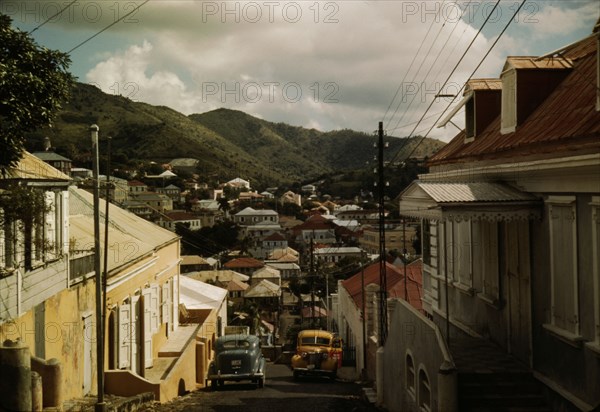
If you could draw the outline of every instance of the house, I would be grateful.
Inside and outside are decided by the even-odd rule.
[[[203,324],[189,324],[182,328],[179,323],[179,302],[180,290],[179,267],[179,237],[173,233],[110,204],[109,212],[107,264],[105,338],[105,389],[107,393],[123,396],[132,396],[141,392],[153,392],[157,401],[165,402],[179,395],[182,385],[189,390],[197,384],[195,371],[190,371],[189,364],[197,364],[195,341],[200,338],[199,331]],[[91,271],[88,248],[94,243],[93,218],[93,197],[88,192],[71,187],[69,195],[69,216],[71,253],[75,258],[70,266],[78,272],[71,271],[71,277],[79,276],[85,280]],[[102,221],[104,217],[105,204],[101,200],[100,207]],[[92,322],[87,313],[82,311],[85,322]]]
[[[338,292],[333,297],[333,315],[346,346],[356,348],[356,361],[354,377],[366,376],[370,379],[376,379],[376,372],[375,353],[377,349],[377,336],[379,332],[378,303],[381,281],[380,275],[381,271],[380,262],[376,262],[367,266],[347,279],[338,281]],[[418,260],[406,266],[406,276],[403,268],[396,267],[386,262],[385,266],[387,296],[391,299],[408,297],[409,304],[420,310],[421,306],[422,287],[421,276],[422,262]]]
[[[240,283],[246,283],[249,281],[250,277],[241,273],[230,270],[203,270],[200,271],[185,273],[185,275],[193,279],[225,288],[227,284],[233,280]]]
[[[170,198],[175,202],[180,202],[181,194],[181,189],[173,184],[169,184],[169,185],[163,188],[158,188],[156,189],[156,193],[164,194]]]
[[[239,212],[233,215],[234,222],[242,226],[249,226],[258,223],[263,223],[268,222],[277,224],[279,222],[279,218],[278,213],[272,210],[256,210],[250,207],[246,207],[246,208]]]
[[[252,192],[248,191],[249,192],[241,192],[237,198],[241,201],[259,201],[263,199],[263,195],[256,192]]]
[[[246,180],[242,179],[238,177],[238,178],[233,179],[225,183],[226,186],[229,186],[236,189],[244,189],[248,191],[250,191],[251,187],[250,186],[250,182]]]
[[[233,306],[240,306],[243,302],[244,292],[250,287],[247,283],[240,281],[236,279],[232,279],[223,286],[227,290],[229,302],[232,302]]]
[[[181,258],[180,269],[181,273],[187,273],[195,271],[209,270],[211,267],[205,259],[198,255],[182,255]]]
[[[287,280],[297,278],[301,275],[301,269],[297,262],[275,261],[268,261],[270,262],[265,261],[265,264],[273,268],[278,270],[281,276],[282,280]]]
[[[271,253],[270,252],[265,260],[265,263],[278,262],[287,262],[298,263],[299,259],[299,253],[291,247],[287,247],[283,248],[277,248],[273,249]]]
[[[415,251],[413,243],[417,231],[416,224],[407,224],[405,225],[390,224],[385,226],[385,244],[387,250],[394,250],[402,253],[405,248],[410,255],[415,255]],[[379,246],[380,234],[378,225],[364,225],[362,228],[362,235],[359,239],[359,243],[360,247],[369,253],[374,254],[379,253]]]
[[[50,150],[45,151],[32,152],[32,154],[61,172],[70,177],[71,173],[72,160],[58,154]]]
[[[173,211],[169,212],[166,212],[161,215],[158,222],[159,225],[175,233],[177,225],[182,225],[187,228],[191,230],[199,230],[202,226],[202,222],[200,218],[193,214],[188,212],[180,211]]]
[[[266,279],[263,279],[258,282],[250,286],[244,293],[244,302],[253,302],[259,307],[262,313],[262,318],[268,321],[274,321],[278,315],[280,297],[281,295],[281,287],[278,285]]]
[[[327,247],[323,248],[316,248],[313,252],[314,257],[319,260],[325,263],[336,263],[345,258],[355,258],[359,259],[363,256],[364,252],[361,248],[357,247]]]
[[[22,359],[24,368],[39,372],[47,367],[47,359],[56,358],[54,370],[62,369],[62,376],[48,375],[42,389],[58,395],[53,399],[48,399],[47,406],[62,407],[62,400],[83,396],[91,391],[96,370],[93,358],[87,356],[87,344],[83,336],[96,336],[90,324],[84,323],[88,316],[95,316],[93,296],[95,281],[82,282],[70,278],[74,273],[70,270],[69,191],[70,177],[25,151],[15,168],[6,168],[0,179],[0,302],[0,342],[20,340],[22,346],[26,347],[33,358],[27,356]],[[20,402],[31,402],[30,393],[19,392],[19,386],[4,387],[8,381],[3,379],[1,383],[3,396],[0,400],[0,409],[8,408],[6,394],[13,392]],[[8,371],[7,364],[0,364],[0,370]],[[0,351],[7,350],[0,346]]]
[[[290,203],[293,204],[300,206],[302,205],[302,196],[291,191],[287,191],[280,196],[279,201],[282,204]]]
[[[465,108],[466,128],[428,160],[430,172],[420,176],[400,196],[400,214],[422,219],[423,249],[423,308],[427,317],[420,317],[404,305],[399,305],[390,322],[414,322],[413,341],[398,335],[387,340],[382,361],[412,379],[399,387],[394,371],[385,369],[381,401],[393,410],[416,410],[420,382],[426,382],[429,389],[422,401],[432,410],[442,402],[437,391],[453,373],[458,375],[458,405],[463,411],[470,400],[488,406],[480,394],[495,397],[500,384],[513,393],[515,378],[530,384],[531,389],[504,401],[517,409],[524,395],[553,410],[570,411],[599,409],[598,377],[600,373],[600,193],[600,28],[597,24],[594,34],[545,56],[508,56],[498,79],[473,79],[468,82],[460,106]],[[476,356],[505,360],[504,366],[490,360],[486,377],[482,376],[474,364]],[[437,354],[442,346],[455,361],[455,371]],[[403,348],[402,357],[388,351],[388,344]],[[465,385],[478,381],[478,393],[469,392]],[[415,398],[406,397],[406,387],[417,388]],[[431,365],[420,376],[418,364]],[[437,371],[442,367],[448,372],[442,376]],[[427,336],[420,332],[434,331]]]
[[[279,270],[275,268],[269,266],[265,266],[253,272],[251,279],[251,286],[252,286],[264,279],[265,279],[281,287],[281,275]]]
[[[192,158],[177,158],[170,161],[169,164],[172,169],[176,171],[182,171],[190,173],[196,173],[198,168],[199,160]]]
[[[330,244],[347,241],[351,239],[357,239],[359,234],[348,229],[337,225],[331,220],[319,214],[311,216],[304,222],[292,228],[292,233],[293,237],[297,243],[307,245],[310,243],[311,239],[316,242],[324,244]]]
[[[173,210],[173,203],[172,199],[165,195],[153,192],[137,192],[131,195],[131,199],[140,202],[145,203],[148,207],[154,211],[162,213]]]
[[[130,211],[138,216],[148,219],[155,213],[154,209],[150,207],[147,203],[135,200],[125,200],[120,206],[126,210]]]
[[[239,258],[235,258],[225,263],[223,266],[225,269],[236,271],[243,274],[250,275],[256,270],[261,268],[265,265],[262,261],[249,257],[241,257]]]
[[[148,191],[148,186],[144,183],[140,181],[136,180],[129,180],[128,183],[129,193],[133,195],[140,193],[143,193]]]

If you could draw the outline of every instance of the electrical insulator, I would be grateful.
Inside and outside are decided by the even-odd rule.
[[[378,169],[376,168],[374,168],[373,173],[377,173],[378,171]]]
[[[377,182],[374,182],[374,186],[376,187],[377,186]]]
[[[385,142],[384,145],[385,148],[388,148],[389,146],[389,142]]]
[[[386,181],[385,184],[386,187],[389,187],[389,181]]]

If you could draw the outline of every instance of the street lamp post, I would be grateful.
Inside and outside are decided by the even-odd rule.
[[[93,162],[93,198],[94,220],[94,265],[96,285],[96,333],[97,355],[97,386],[98,398],[95,407],[95,412],[106,412],[106,405],[104,401],[104,377],[103,373],[104,365],[104,344],[103,329],[102,286],[100,236],[99,201],[99,156],[98,137],[99,127],[94,124],[89,127],[91,135]]]

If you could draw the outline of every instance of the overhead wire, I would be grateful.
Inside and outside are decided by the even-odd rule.
[[[135,12],[151,0],[145,0],[144,2],[136,6],[130,11],[119,18],[93,35],[89,37],[85,40],[81,42],[67,52],[68,55],[80,47],[110,28]]]
[[[456,98],[464,88],[467,82],[471,79],[500,39],[505,32],[508,28],[527,0],[523,0],[523,1],[505,26],[501,32],[492,44],[486,53],[480,61],[467,80],[443,112],[430,128],[428,132],[423,136],[419,142],[406,158],[410,158],[416,150],[443,116],[444,114],[452,104]]]
[[[31,34],[33,33],[40,28],[53,19],[59,16],[72,5],[77,2],[77,0],[73,0],[60,10],[56,13],[37,26],[32,30],[27,33],[27,34]]]
[[[446,85],[463,60],[466,55],[486,25],[490,18],[493,14],[498,6],[501,0],[497,0],[493,8],[488,15],[476,34],[471,41],[451,71],[442,85],[440,89],[443,90]],[[407,138],[407,140],[413,136],[415,131],[425,117],[427,113],[431,108],[435,102],[434,98],[425,110],[423,114]],[[393,163],[400,154],[403,148],[397,151],[390,164]],[[411,153],[413,153],[420,144],[425,139],[423,138],[419,144],[415,147]]]
[[[385,121],[385,117],[386,117],[395,100],[399,93],[402,88],[403,83],[411,69],[425,42],[433,26],[441,8],[441,6],[436,16],[432,21],[421,43],[410,64],[408,69],[405,73],[403,78],[400,83],[394,95],[387,108],[382,120]]]
[[[438,60],[441,55],[441,51],[437,55],[433,62],[430,66],[425,76],[421,82],[421,87],[418,88],[419,92],[421,89],[423,84],[426,84],[427,79],[435,66]],[[444,50],[450,39],[452,35],[458,26],[458,23],[464,14],[465,8],[457,22],[454,26],[450,34],[447,36],[446,40],[442,46],[440,50]],[[417,95],[418,94],[414,93],[410,101],[408,106],[403,113],[401,117],[396,124],[397,127],[403,119],[405,115],[409,110],[413,103]],[[440,29],[439,33],[441,34],[441,32],[446,23],[447,19],[446,20]],[[422,64],[426,61],[424,60]],[[420,70],[422,66],[418,69]]]

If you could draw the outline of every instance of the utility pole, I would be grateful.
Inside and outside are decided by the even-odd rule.
[[[96,287],[96,335],[97,357],[97,389],[98,395],[95,407],[95,412],[106,412],[106,404],[104,401],[104,349],[103,322],[104,324],[102,302],[103,304],[102,292],[103,286],[101,268],[100,230],[99,213],[99,145],[98,137],[99,127],[93,123],[89,129],[91,133],[93,162],[93,192],[94,226],[94,264]]]
[[[406,224],[405,219],[402,220],[403,228],[403,252],[402,257],[404,272],[404,287],[405,301],[409,302],[408,301],[408,285],[407,263],[407,259],[406,236]]]
[[[363,367],[362,374],[363,380],[367,380],[367,346],[366,325],[365,302],[366,297],[365,294],[364,271],[365,271],[366,260],[364,257],[365,252],[361,250],[361,280],[362,302],[361,308],[362,314],[362,343],[363,347],[362,351],[363,363]]]
[[[380,284],[379,317],[379,346],[384,346],[387,338],[387,284],[386,261],[385,230],[385,215],[384,202],[385,188],[386,184],[384,178],[384,141],[383,122],[379,122],[378,133],[378,184],[379,188],[378,192],[379,208],[379,253],[380,257],[379,262]]]
[[[315,278],[314,270],[314,266],[313,243],[313,238],[311,235],[310,244],[310,264],[309,275],[311,283],[311,306],[310,310],[311,318],[311,328],[315,329],[314,328],[315,321],[314,320],[315,316],[314,309],[315,302],[314,301],[314,276]]]

